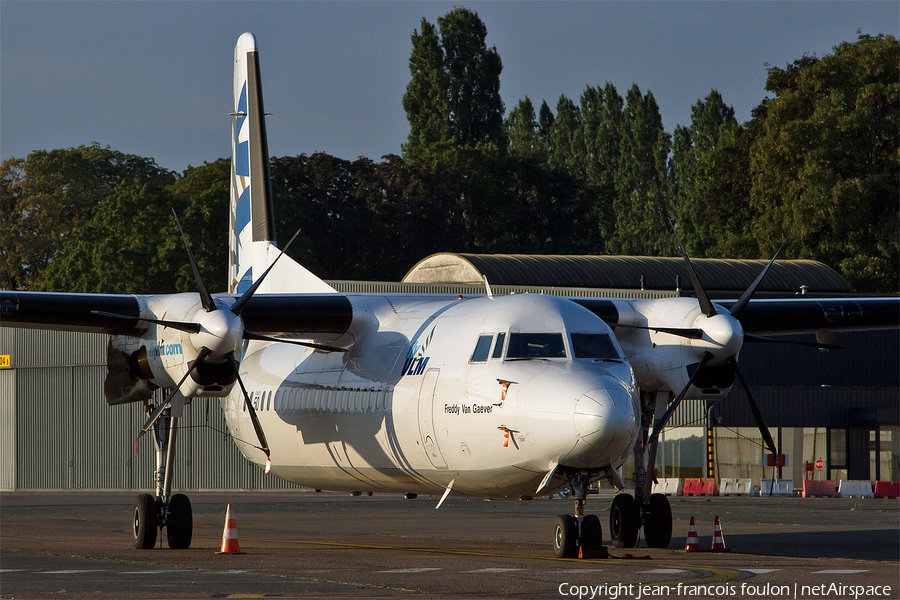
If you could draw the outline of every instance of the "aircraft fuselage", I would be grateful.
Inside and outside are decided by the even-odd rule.
[[[565,299],[533,295],[475,298],[349,295],[355,315],[349,333],[356,340],[348,353],[330,353],[281,344],[249,342],[240,370],[270,444],[272,473],[291,482],[322,489],[432,493],[441,491],[454,479],[454,493],[476,496],[533,495],[547,471],[556,465],[592,469],[621,465],[632,448],[639,426],[639,407],[633,373],[608,326],[588,311]],[[223,402],[226,418],[242,452],[252,461],[265,465],[265,455],[253,445],[253,428],[240,391],[235,389]]]

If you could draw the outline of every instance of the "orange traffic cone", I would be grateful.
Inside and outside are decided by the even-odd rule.
[[[696,529],[694,517],[692,515],[690,523],[689,531],[685,548],[685,551],[692,552],[700,551],[698,535]]]
[[[719,518],[717,515],[715,518],[715,522],[713,538],[712,550],[718,552],[722,552],[727,551],[724,540]]]
[[[243,554],[240,550],[232,504],[228,504],[222,543],[221,550],[215,554]]]

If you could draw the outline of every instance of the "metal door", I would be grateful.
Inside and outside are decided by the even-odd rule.
[[[440,371],[439,369],[428,369],[424,375],[419,394],[418,409],[419,424],[422,443],[427,456],[436,469],[448,469],[443,458],[435,435],[433,417],[433,405],[436,386]]]

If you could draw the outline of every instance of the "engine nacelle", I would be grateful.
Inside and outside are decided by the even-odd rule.
[[[623,324],[641,327],[663,327],[679,329],[703,329],[703,337],[696,339],[648,329],[617,329],[616,334],[634,370],[639,387],[646,391],[668,391],[676,394],[684,388],[697,368],[704,352],[711,352],[715,357],[704,368],[686,394],[686,398],[705,399],[720,399],[726,396],[735,382],[734,369],[723,361],[738,353],[743,341],[743,332],[738,322],[726,313],[709,318],[702,315],[696,299],[684,298],[679,301],[670,298],[664,301],[648,300],[637,304],[627,320],[620,320]]]
[[[146,305],[141,307],[141,316],[149,319],[198,324],[200,330],[195,333],[156,323],[144,322],[146,329],[140,338],[125,336],[112,336],[109,342],[107,356],[108,372],[104,388],[108,404],[119,404],[147,400],[155,388],[174,388],[193,365],[204,346],[211,352],[180,386],[181,393],[187,397],[223,397],[229,394],[236,380],[236,373],[225,355],[239,350],[244,329],[239,318],[231,314],[228,306],[223,303],[217,310],[208,313],[203,309],[197,294],[181,294],[176,296],[146,298]]]

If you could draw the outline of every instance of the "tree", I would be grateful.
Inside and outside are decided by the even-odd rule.
[[[166,201],[177,213],[207,286],[211,292],[225,292],[227,288],[227,273],[231,159],[223,158],[199,167],[189,166],[180,178],[166,188]],[[174,275],[174,287],[179,292],[196,291],[196,283],[179,234],[173,222],[165,230],[165,234],[159,242],[158,260],[166,264],[161,267]]]
[[[27,277],[27,267],[20,258],[24,255],[19,228],[22,220],[23,197],[25,193],[25,160],[13,158],[4,161],[0,167],[0,289],[16,290],[22,288]]]
[[[182,262],[187,262],[165,193],[165,180],[160,179],[147,183],[132,179],[124,181],[102,200],[89,221],[72,232],[69,240],[54,256],[31,289],[38,291],[61,291],[83,293],[175,293],[174,274],[167,267],[168,261],[160,261],[160,253],[168,237],[181,245]]]
[[[586,175],[585,168],[585,156],[584,135],[582,127],[580,110],[568,97],[562,94],[557,103],[557,112],[549,131],[550,146],[549,165],[552,169],[559,169],[564,170],[577,179],[583,181]]]
[[[673,189],[672,217],[677,224],[680,237],[689,255],[699,257],[709,256],[718,239],[714,234],[707,218],[726,198],[709,194],[710,174],[738,176],[738,173],[720,173],[716,167],[725,159],[722,155],[723,150],[734,143],[740,130],[733,108],[725,104],[719,92],[714,88],[704,100],[699,100],[692,108],[691,126],[687,127],[676,126],[669,168]],[[728,200],[735,200],[733,195],[727,194]],[[725,210],[738,208],[734,206],[725,206]],[[703,174],[702,180],[699,172],[702,168]]]
[[[526,96],[510,113],[506,120],[507,132],[509,143],[509,151],[511,155],[524,159],[533,158],[540,162],[546,162],[549,157],[549,147],[545,138],[541,134],[540,128],[535,116],[534,107],[530,99]],[[547,107],[545,102],[542,107]]]
[[[404,151],[406,158],[414,158],[450,145],[477,147],[490,144],[505,151],[505,139],[503,121],[504,106],[499,92],[502,63],[495,47],[487,49],[486,42],[487,29],[476,13],[460,6],[438,19],[440,39],[434,26],[422,18],[421,33],[413,31],[409,67],[412,78],[403,97],[403,106],[410,124],[410,133]]]
[[[664,131],[659,108],[651,92],[643,95],[636,84],[628,90],[623,115],[623,126],[619,154],[619,165],[615,175],[616,195],[614,205],[617,230],[607,246],[610,252],[638,255],[672,255],[676,250],[667,228],[668,201],[669,185],[667,167],[667,159],[671,144],[671,136]]]
[[[4,247],[3,285],[20,289],[42,289],[39,276],[72,238],[73,233],[90,221],[103,200],[110,195],[124,182],[133,182],[137,187],[174,181],[174,174],[157,166],[152,159],[123,154],[95,143],[89,146],[49,151],[35,151],[22,163],[4,163],[4,186],[10,186],[16,192],[4,200],[4,208],[16,221],[16,244],[11,247]]]
[[[817,259],[837,268],[858,291],[897,291],[900,287],[900,229],[898,181],[900,177],[900,151],[897,133],[900,129],[900,45],[894,37],[860,35],[856,43],[846,42],[834,47],[834,53],[820,59],[807,55],[784,68],[770,67],[766,89],[778,95],[766,103],[763,131],[751,148],[752,204],[761,215],[753,227],[765,253],[772,253],[785,234],[792,234],[788,256]]]

